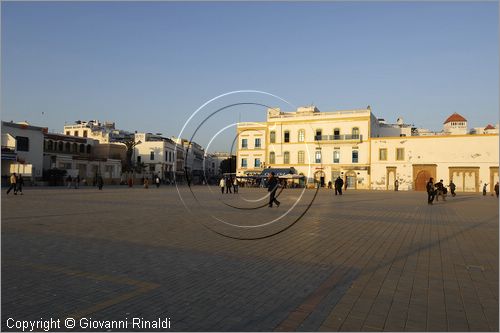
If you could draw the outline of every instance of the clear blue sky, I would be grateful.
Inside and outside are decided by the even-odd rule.
[[[499,27],[497,2],[418,3],[400,2],[233,3],[119,2],[58,2],[48,3],[2,2],[2,78],[2,120],[26,121],[60,131],[65,122],[94,119],[115,121],[119,128],[176,135],[191,113],[207,100],[224,92],[242,89],[262,90],[281,96],[297,106],[314,103],[322,112],[370,106],[377,116],[393,122],[401,115],[406,122],[440,131],[444,119],[455,111],[468,118],[470,127],[497,123],[499,116]],[[266,117],[262,108],[250,115],[243,109],[222,116],[202,129],[201,144],[221,127],[239,119],[261,121]],[[220,141],[213,146],[217,150],[228,150],[227,143]]]

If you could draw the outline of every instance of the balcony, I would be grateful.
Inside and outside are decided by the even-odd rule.
[[[361,142],[362,140],[362,135],[358,134],[345,134],[343,135],[327,135],[315,136],[315,141],[357,141]]]

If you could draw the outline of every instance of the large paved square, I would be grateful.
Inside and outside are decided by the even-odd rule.
[[[280,194],[281,206],[276,208],[249,209],[260,204],[258,198],[266,194],[265,190],[241,188],[239,194],[221,195],[217,188],[193,187],[196,198],[185,188],[181,189],[184,205],[174,187],[146,188],[107,187],[102,192],[93,188],[77,189],[26,189],[24,196],[2,195],[2,329],[7,330],[7,319],[22,320],[46,318],[91,318],[96,321],[170,318],[171,330],[182,331],[270,331],[275,330],[326,331],[498,331],[498,201],[496,197],[459,193],[457,197],[427,205],[425,192],[373,192],[349,190],[341,197],[321,188],[314,199],[315,190],[286,189]],[[254,240],[238,240],[215,233],[209,229],[237,238],[262,237],[276,232],[275,236]],[[251,226],[249,228],[231,227],[230,224]],[[293,207],[290,212],[273,223],[278,218]],[[293,223],[286,231],[278,232]]]

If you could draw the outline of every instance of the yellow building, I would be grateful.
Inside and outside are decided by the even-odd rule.
[[[459,115],[453,115],[445,121],[442,132],[436,133],[426,132],[425,136],[416,136],[419,132],[399,119],[396,124],[388,124],[382,119],[377,119],[370,108],[327,112],[321,112],[314,106],[298,108],[295,112],[284,112],[279,109],[268,109],[266,122],[251,122],[239,123],[237,127],[238,144],[237,159],[237,176],[259,175],[265,168],[294,168],[298,174],[304,175],[308,184],[320,183],[326,184],[340,176],[350,189],[394,189],[394,182],[397,178],[402,190],[421,189],[421,180],[430,175],[448,182],[452,178],[457,186],[457,190],[476,191],[485,183],[492,185],[498,180],[498,134],[469,135],[465,133],[467,124],[466,119],[460,116],[460,122],[455,121]],[[457,131],[454,126],[460,127]]]

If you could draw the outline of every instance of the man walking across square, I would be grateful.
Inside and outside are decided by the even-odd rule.
[[[12,189],[13,191],[14,189],[14,195],[17,195],[17,177],[16,173],[13,173],[10,177],[10,185],[6,193],[8,195]]]
[[[428,204],[432,205],[434,200],[435,194],[436,193],[434,188],[433,179],[432,177],[431,177],[428,182],[426,186],[426,188],[428,195]]]
[[[273,207],[273,203],[275,203],[279,208],[280,203],[275,197],[278,186],[278,181],[276,177],[274,172],[271,172],[271,173],[268,180],[268,192],[270,192],[270,196],[269,207]]]
[[[343,180],[339,177],[335,180],[335,195],[340,194],[338,195],[342,195],[342,188],[344,184]]]

